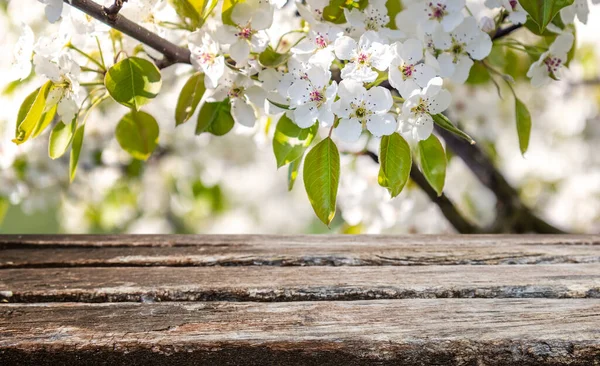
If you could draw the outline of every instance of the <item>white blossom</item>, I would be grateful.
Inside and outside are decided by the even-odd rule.
[[[11,71],[11,78],[14,80],[22,80],[26,78],[30,75],[32,68],[31,60],[33,52],[34,40],[34,35],[32,30],[28,25],[23,23],[22,26],[23,31],[16,44],[13,51],[13,61]]]
[[[337,57],[342,60],[349,60],[342,70],[340,75],[344,79],[351,79],[356,81],[369,82],[375,81],[378,76],[378,72],[372,69],[374,68],[380,71],[385,71],[389,66],[392,56],[388,46],[378,36],[374,31],[368,31],[360,37],[358,44],[354,39],[347,36],[343,36],[337,39],[335,46],[335,53]]]
[[[308,78],[308,71],[313,67],[317,67],[317,65],[304,62],[297,57],[293,56],[288,60],[287,67],[287,72],[283,74],[279,81],[278,90],[280,95],[286,98],[288,97],[288,91],[291,86],[297,81],[304,80]]]
[[[407,97],[415,90],[425,87],[429,81],[436,76],[436,71],[424,62],[424,45],[418,40],[414,39],[410,39],[402,43],[397,43],[392,46],[394,57],[391,62],[389,69],[389,81],[391,86],[397,89],[402,96]]]
[[[268,36],[264,30],[271,26],[273,19],[273,9],[268,2],[261,0],[252,0],[245,2],[236,4],[231,14],[231,18],[237,26],[223,25],[223,29],[218,31],[215,35],[218,40],[223,43],[230,44],[229,51],[230,56],[237,64],[244,65],[248,59],[250,52],[261,52],[267,47],[268,41]]]
[[[58,104],[57,112],[61,116],[61,120],[65,123],[71,122],[76,115],[79,107],[79,94],[80,88],[78,79],[80,71],[80,67],[71,57],[69,53],[62,53],[56,62],[55,62],[44,56],[37,54],[34,57],[35,70],[38,75],[43,75],[50,79],[54,84],[50,90],[46,99],[46,105],[45,109],[47,110]]]
[[[490,8],[499,8],[501,7],[508,12],[507,20],[514,24],[523,24],[526,22],[527,14],[526,12],[517,0],[486,0],[485,5]]]
[[[63,0],[37,0],[45,5],[45,12],[47,20],[51,23],[57,22],[61,17],[63,9]]]
[[[572,46],[574,41],[574,36],[570,33],[563,33],[558,36],[550,47],[548,51],[542,54],[539,59],[530,66],[527,75],[531,80],[531,84],[535,87],[540,87],[547,84],[552,79],[559,79],[561,75],[561,70],[568,57],[568,53]]]
[[[380,0],[371,0],[365,9],[361,10],[357,9],[347,10],[349,9],[344,9],[345,16],[349,25],[348,30],[348,35],[355,37],[359,37],[367,31],[376,31],[380,37],[392,40],[397,40],[405,36],[403,32],[398,30],[393,30],[387,27],[390,20],[386,5],[386,1]]]
[[[479,28],[483,31],[487,33],[489,33],[495,30],[496,26],[495,22],[492,18],[485,16],[480,19],[479,24]]]
[[[323,21],[323,11],[326,6],[329,5],[329,0],[306,0],[306,5],[299,1],[296,2],[296,7],[301,17],[307,22],[312,25],[318,24]]]
[[[350,142],[357,141],[362,133],[363,127],[366,127],[374,136],[379,137],[392,134],[397,128],[397,123],[392,115],[388,113],[393,104],[392,97],[390,91],[382,87],[374,87],[368,90],[364,87],[362,83],[354,80],[346,79],[340,83],[338,91],[340,99],[334,103],[332,108],[334,112],[340,119],[339,124],[335,130],[335,134],[342,140]]]
[[[334,53],[334,44],[337,39],[343,35],[343,30],[337,27],[321,23],[312,26],[306,38],[299,42],[298,45],[292,48],[291,52],[301,57],[304,55],[310,56],[305,60],[312,64],[316,64],[328,69],[335,58]]]
[[[437,77],[432,79],[424,89],[420,90],[415,90],[407,100],[403,104],[401,113],[398,119],[400,127],[400,131],[415,140],[424,140],[428,138],[432,132],[433,128],[433,120],[431,115],[439,114],[448,108],[451,102],[451,95],[447,90],[442,88],[443,82],[441,78]]]
[[[213,40],[209,33],[203,33],[195,32],[190,34],[188,46],[191,53],[190,59],[193,66],[204,73],[206,77],[205,82],[207,88],[216,88],[219,80],[225,72],[225,61],[224,57],[221,53],[219,44]]]
[[[252,127],[256,124],[257,116],[256,107],[264,105],[265,97],[264,91],[259,87],[255,85],[251,78],[243,74],[227,71],[221,79],[217,88],[207,91],[208,96],[206,100],[210,102],[221,101],[228,98],[231,104],[231,113],[234,120],[241,125],[248,127]]]
[[[408,17],[413,19],[416,23],[420,25],[425,32],[431,34],[439,29],[448,32],[454,30],[464,19],[463,11],[465,6],[465,0],[428,0],[426,1],[418,1],[411,5],[401,12],[405,14],[401,17]]]
[[[450,78],[457,83],[464,83],[467,79],[474,60],[481,60],[488,56],[491,51],[492,43],[490,36],[486,33],[480,30],[474,17],[468,17],[457,27],[449,33],[444,32],[439,29],[433,34],[433,40],[436,48],[444,51],[438,58],[441,76]]]
[[[307,73],[307,77],[296,82],[288,89],[288,95],[290,102],[290,106],[295,108],[291,114],[293,114],[293,120],[300,128],[307,128],[313,125],[318,120],[322,126],[329,126],[333,124],[334,119],[334,115],[331,109],[333,103],[337,92],[337,83],[334,81],[330,83],[331,79],[331,72],[321,67],[312,67]]]
[[[573,4],[564,8],[560,10],[561,20],[566,24],[573,24],[575,17],[581,22],[586,25],[589,13],[589,9],[588,0],[575,0]],[[592,4],[596,4],[600,3],[600,0],[592,0]]]

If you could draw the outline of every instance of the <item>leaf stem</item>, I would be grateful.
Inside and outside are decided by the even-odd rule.
[[[100,56],[101,62],[105,70],[106,70],[106,66],[104,56],[103,57],[103,52],[100,43],[99,39],[97,36],[95,37],[97,46]]]
[[[88,54],[75,46],[71,43],[69,42],[66,47],[75,51],[89,60],[93,63],[97,65],[101,70],[106,71],[106,69],[103,65]]]

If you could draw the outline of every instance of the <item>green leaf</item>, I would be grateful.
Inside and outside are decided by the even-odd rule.
[[[547,26],[559,12],[563,8],[573,4],[574,0],[519,0],[519,2],[532,19],[539,27],[540,34],[544,31]]]
[[[288,191],[291,191],[293,188],[298,175],[301,164],[302,164],[303,156],[301,156],[301,157],[291,162],[288,167]]]
[[[226,134],[234,127],[234,121],[231,112],[231,106],[228,98],[220,102],[205,102],[202,106],[199,112],[195,134],[198,135],[204,132],[207,132],[217,136],[221,136]]]
[[[279,168],[300,158],[313,140],[318,130],[318,124],[316,123],[309,128],[303,129],[299,127],[290,119],[284,114],[280,119],[277,125],[273,139],[273,149],[276,159],[278,168]]]
[[[399,195],[406,184],[409,177],[412,164],[412,160],[410,147],[401,135],[396,132],[391,135],[382,137],[380,145],[380,169],[378,179],[379,184],[383,187],[387,188],[393,198]]]
[[[105,77],[105,86],[113,99],[123,105],[133,109],[138,110],[144,105],[157,96],[162,86],[161,76],[160,72],[154,63],[138,57],[129,57],[119,62],[110,68]]]
[[[214,9],[218,3],[218,0],[209,0],[205,2],[205,5],[201,14],[201,15],[205,22],[206,20],[211,14]]]
[[[277,67],[285,63],[290,58],[291,54],[290,52],[283,54],[277,52],[269,45],[259,56],[259,62],[262,66],[267,67]]]
[[[158,144],[159,130],[158,122],[149,114],[144,112],[137,112],[132,110],[121,119],[117,125],[115,135],[121,147],[136,159],[143,160],[147,160],[150,156]]]
[[[524,155],[528,148],[530,138],[531,126],[532,125],[530,112],[528,110],[525,104],[515,96],[515,103],[516,121],[519,143],[521,153]]]
[[[182,89],[178,99],[175,115],[176,125],[182,124],[189,120],[195,111],[205,92],[204,74],[200,73],[196,73],[191,76]]]
[[[179,17],[190,24],[194,29],[201,28],[219,0],[169,0],[170,4],[172,5]]]
[[[331,0],[328,5],[324,7],[323,12],[323,19],[332,23],[337,24],[343,24],[347,22],[344,12],[344,6],[345,0]]]
[[[439,195],[441,195],[444,187],[447,161],[446,160],[446,155],[442,145],[436,136],[432,134],[427,140],[423,140],[418,143],[420,163],[423,174],[429,183]]]
[[[323,18],[327,21],[337,24],[342,24],[347,22],[346,17],[345,19],[344,9],[350,10],[354,9],[363,10],[368,6],[369,2],[368,0],[330,0],[329,4],[323,8]]]
[[[198,28],[200,23],[200,11],[203,9],[198,9],[191,3],[202,3],[203,1],[177,0],[169,0],[169,2],[175,10],[177,14],[181,19],[190,23],[193,28]]]
[[[340,170],[340,158],[338,149],[329,136],[310,150],[306,157],[303,172],[303,179],[306,191],[310,202],[318,218],[324,223],[329,226],[335,215],[337,194],[338,190]]]
[[[62,156],[67,150],[73,139],[76,129],[76,119],[73,119],[69,124],[65,125],[62,121],[56,124],[54,128],[52,129],[49,140],[49,155],[51,159],[56,159]]]
[[[437,114],[432,116],[435,123],[442,128],[446,129],[448,131],[453,133],[462,138],[468,142],[473,146],[476,142],[467,134],[456,127],[445,115],[441,114]]]
[[[78,127],[76,131],[73,139],[71,152],[70,159],[69,169],[70,173],[70,182],[72,182],[75,178],[76,173],[79,159],[82,147],[83,142],[84,132],[85,125],[83,124]]]
[[[24,120],[31,108],[41,88],[38,88],[27,96],[22,103],[19,109],[17,118],[17,122],[15,128],[15,134],[18,135],[19,131],[19,127]]]
[[[46,114],[46,100],[49,92],[53,85],[51,81],[48,81],[41,87],[29,95],[24,101],[19,109],[17,121],[15,139],[12,141],[17,144],[21,144],[27,141],[32,135],[37,136],[37,134],[41,133],[40,128],[45,128],[54,116],[54,112],[56,111],[56,106],[52,107]]]
[[[275,106],[285,110],[294,110],[294,108],[292,108],[288,105],[287,105],[273,101],[272,100],[267,98],[268,101]]]
[[[231,19],[231,16],[234,6],[238,3],[243,1],[235,0],[224,0],[223,3],[221,17],[222,15],[222,20],[223,24],[231,25],[236,27],[236,23]]]
[[[3,222],[7,212],[10,207],[10,202],[7,198],[0,196],[0,226]]]
[[[31,138],[35,138],[41,134],[51,123],[53,121],[56,114],[58,104],[56,104],[49,108],[46,112],[44,112],[39,122],[35,128],[32,134]]]
[[[402,11],[403,10],[402,1],[400,0],[387,0],[385,5],[387,10],[388,14],[390,20],[387,26],[391,29],[395,29],[394,30],[398,29],[398,28],[395,22],[396,15]]]

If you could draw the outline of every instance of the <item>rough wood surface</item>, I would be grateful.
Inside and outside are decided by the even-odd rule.
[[[441,265],[481,264],[485,265],[506,264],[591,263],[600,263],[600,236],[365,236],[150,236],[71,236],[54,237],[42,236],[0,236],[0,268],[68,267],[145,266],[238,266],[261,265],[284,266],[318,266]]]
[[[343,267],[312,266],[308,267],[170,267],[18,269],[0,270],[0,299],[12,302],[83,301],[87,302],[122,301],[139,301],[146,298],[163,301],[290,301],[424,298],[495,298],[518,297],[561,298],[600,298],[600,264],[587,264],[526,265],[470,266]]]
[[[510,365],[600,365],[600,236],[588,236],[136,236],[0,236],[0,365],[368,365],[456,365],[465,366]]]
[[[445,299],[441,300],[384,300],[349,302],[247,303],[93,304],[70,304],[3,305],[0,309],[0,364],[21,364],[54,365],[57,360],[65,364],[119,364],[153,365],[176,364],[311,365],[361,365],[365,364],[430,365],[592,365],[600,363],[600,300],[522,300],[498,299],[484,300]]]

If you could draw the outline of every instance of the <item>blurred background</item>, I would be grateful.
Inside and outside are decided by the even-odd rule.
[[[114,128],[126,109],[116,103],[105,103],[91,114],[87,122],[85,140],[76,181],[68,184],[68,155],[55,161],[48,157],[48,130],[41,136],[20,146],[12,143],[18,108],[25,97],[42,83],[35,76],[20,83],[12,82],[10,54],[22,31],[21,23],[30,24],[36,37],[55,32],[57,26],[48,24],[44,16],[44,7],[35,0],[0,1],[0,40],[6,56],[0,58],[0,233],[393,233],[452,233],[457,231],[433,201],[415,183],[410,183],[401,195],[392,200],[386,190],[377,184],[378,165],[368,156],[355,154],[365,148],[377,152],[378,141],[364,139],[354,146],[342,145],[342,167],[337,216],[329,230],[313,214],[300,177],[291,193],[287,188],[287,168],[277,169],[271,146],[274,124],[267,117],[253,129],[237,126],[227,136],[194,135],[195,123],[191,122],[175,128],[174,109],[178,94],[191,71],[190,66],[180,65],[164,70],[162,94],[145,108],[160,124],[160,146],[146,163],[134,160],[121,149],[114,137]],[[533,121],[530,147],[524,158],[520,155],[514,118],[514,101],[508,90],[503,90],[503,100],[485,70],[474,68],[466,85],[450,85],[453,97],[450,117],[475,138],[478,147],[490,157],[498,170],[518,192],[518,198],[542,220],[565,231],[580,233],[599,233],[600,226],[600,7],[592,7],[587,25],[577,24],[577,52],[562,80],[535,90],[524,76],[532,60],[525,54],[502,47],[494,47],[489,63],[516,79],[516,92],[529,108]],[[498,197],[482,184],[460,158],[450,153],[445,194],[467,221],[480,227],[492,226],[498,215]],[[533,37],[525,30],[514,32],[514,37]],[[478,9],[475,0],[469,8]],[[282,17],[292,12],[284,9]]]

